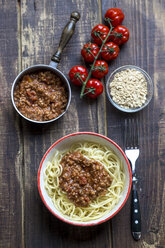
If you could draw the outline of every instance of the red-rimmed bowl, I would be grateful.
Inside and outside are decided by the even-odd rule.
[[[40,165],[38,173],[38,185],[39,193],[43,202],[52,214],[63,221],[73,225],[82,226],[91,226],[95,225],[100,224],[110,219],[114,216],[119,212],[126,202],[128,198],[130,192],[131,186],[132,181],[131,170],[129,163],[126,157],[126,156],[122,150],[115,142],[108,138],[102,135],[96,133],[90,132],[77,132],[79,133],[74,133],[66,136],[60,139],[53,144],[47,151],[43,157],[41,162]],[[106,146],[113,150],[122,162],[123,164],[125,175],[125,183],[124,188],[119,201],[117,205],[111,210],[110,210],[108,214],[99,219],[86,222],[80,221],[73,221],[66,217],[61,214],[55,207],[51,199],[48,195],[46,190],[44,186],[44,171],[46,167],[47,162],[50,161],[56,149],[57,150],[61,151],[68,150],[72,144],[79,142],[86,142],[84,141],[89,142],[98,143],[104,146]]]

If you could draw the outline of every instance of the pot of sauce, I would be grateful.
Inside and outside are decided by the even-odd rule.
[[[31,122],[41,124],[53,122],[63,116],[67,110],[70,104],[71,98],[71,90],[70,85],[68,80],[65,76],[57,67],[60,61],[63,50],[69,41],[73,34],[75,29],[76,23],[80,18],[80,14],[75,11],[70,15],[70,21],[66,25],[62,33],[58,48],[54,55],[51,58],[50,65],[45,65],[41,64],[28,67],[21,72],[19,74],[15,79],[12,86],[11,93],[11,97],[12,103],[17,113],[25,119]],[[39,96],[46,99],[48,103],[57,105],[62,106],[61,110],[58,108],[56,108],[52,111],[56,111],[58,109],[58,113],[52,114],[53,118],[52,119],[50,114],[48,117],[39,116],[43,111],[47,108],[48,114],[53,105],[49,106],[49,105],[44,109],[45,101],[44,104]],[[56,92],[57,85],[59,91],[61,88],[64,93],[64,87],[66,91],[66,95],[62,96],[60,91]],[[21,104],[24,108],[20,109],[17,103],[20,101],[20,97],[22,100]],[[56,87],[52,82],[48,82],[49,78],[52,80],[57,81]],[[26,96],[21,97],[21,92],[25,93]],[[55,102],[59,99],[63,99],[63,102]],[[49,93],[53,94],[49,100]],[[28,83],[31,88],[28,92]],[[41,94],[36,96],[36,91]],[[25,113],[27,109],[31,113]],[[39,99],[39,106],[37,105],[38,103],[37,99]],[[42,103],[44,108],[42,110]],[[37,114],[37,109],[38,110],[38,117]],[[24,99],[27,97],[29,99]]]

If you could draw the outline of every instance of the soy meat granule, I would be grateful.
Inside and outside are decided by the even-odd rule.
[[[139,71],[135,69],[128,69],[123,71],[122,71],[115,74],[113,81],[109,84],[110,90],[110,94],[114,102],[123,108],[127,109],[140,107],[146,102],[147,90],[147,82],[143,74]]]

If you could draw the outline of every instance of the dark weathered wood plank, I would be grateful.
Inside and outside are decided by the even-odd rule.
[[[164,59],[164,5],[164,1],[133,1],[127,0],[127,2],[102,0],[102,15],[108,7],[117,6],[122,7],[126,15],[124,23],[130,30],[131,34],[130,41],[123,47],[117,60],[110,64],[110,72],[119,66],[126,64],[135,64],[147,70],[154,81],[154,98],[148,107],[140,113],[134,115],[140,122],[141,150],[139,159],[137,163],[137,173],[139,177],[139,189],[142,217],[142,240],[137,243],[133,241],[130,230],[130,199],[118,215],[112,219],[112,232],[110,221],[97,227],[87,228],[73,227],[61,222],[49,213],[40,200],[37,188],[37,172],[40,161],[44,153],[53,142],[66,134],[78,131],[93,131],[105,134],[123,147],[123,135],[122,126],[127,115],[116,110],[106,101],[106,109],[104,103],[105,97],[101,96],[97,101],[91,101],[86,99],[80,100],[78,87],[72,86],[72,100],[70,108],[63,118],[50,125],[39,127],[26,122],[17,116],[11,104],[10,97],[10,90],[12,82],[19,71],[28,66],[38,63],[48,64],[51,56],[57,47],[62,30],[69,18],[71,11],[78,10],[81,14],[81,19],[77,25],[76,33],[65,50],[59,68],[67,75],[71,67],[76,64],[83,64],[80,54],[80,49],[84,43],[90,40],[90,32],[92,27],[101,21],[101,1],[60,1],[43,0],[23,1],[14,1],[0,0],[0,78],[1,82],[0,101],[0,132],[1,136],[0,175],[0,247],[65,247],[75,248],[80,247],[107,247],[123,247],[152,247],[161,248],[165,246],[164,224],[165,220],[165,203],[164,187],[165,173],[164,169],[165,155],[165,102],[164,97],[165,87],[163,82],[165,77],[163,65]],[[111,231],[113,235],[113,243],[111,239]]]
[[[19,121],[15,115],[13,107],[11,103],[10,94],[11,85],[19,70],[18,50],[19,46],[19,6],[16,1],[10,3],[7,1],[0,1],[0,80],[1,84],[0,97],[0,135],[1,139],[0,144],[0,248],[20,247],[24,247],[23,240],[23,232],[22,225],[23,221],[22,217],[23,185],[22,178],[23,156],[22,151]]]
[[[123,25],[126,25],[130,31],[130,39],[128,43],[122,47],[118,58],[111,66],[111,71],[122,65],[129,64],[134,64],[141,67],[149,73],[154,82],[154,98],[147,108],[141,112],[133,115],[140,123],[140,156],[137,162],[137,173],[139,180],[138,188],[140,200],[142,220],[142,240],[136,243],[132,238],[130,228],[130,198],[125,206],[117,216],[113,218],[112,223],[113,243],[113,247],[121,247],[125,248],[130,247],[165,247],[165,241],[164,226],[165,220],[164,185],[165,173],[163,165],[165,158],[164,142],[165,128],[165,112],[164,91],[165,93],[163,64],[164,56],[164,42],[165,34],[163,30],[162,25],[164,26],[164,5],[162,1],[135,1],[117,2],[104,0],[103,3],[103,15],[109,7],[117,7],[122,8],[125,14],[125,19]],[[120,146],[124,147],[123,140],[123,133],[122,128],[125,118],[129,116],[120,112],[113,108],[107,100],[107,116],[108,136],[117,142]]]
[[[40,161],[44,153],[52,143],[53,143],[59,138],[67,134],[79,131],[91,131],[105,133],[104,126],[104,96],[100,97],[97,102],[87,99],[80,100],[79,95],[80,91],[76,86],[72,86],[72,100],[71,105],[67,113],[61,119],[50,125],[42,127],[35,126],[23,121],[24,146],[25,162],[25,241],[26,247],[70,247],[74,248],[78,247],[110,247],[110,222],[97,227],[85,228],[73,227],[63,223],[50,214],[41,202],[37,188],[37,173]],[[93,26],[99,23],[99,6],[98,1],[68,1],[64,3],[63,1],[48,1],[23,1],[21,7],[22,19],[22,64],[23,68],[36,63],[42,63],[49,64],[51,56],[54,52],[58,45],[62,30],[69,18],[72,11],[77,10],[81,13],[81,18],[77,25],[75,34],[64,51],[59,67],[67,76],[71,67],[77,64],[83,64],[80,52],[82,45],[90,40],[90,33]]]

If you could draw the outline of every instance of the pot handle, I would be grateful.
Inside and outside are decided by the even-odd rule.
[[[80,14],[76,11],[75,11],[71,13],[70,20],[66,25],[63,30],[59,44],[58,48],[54,55],[51,58],[51,60],[50,65],[54,67],[58,67],[57,66],[60,61],[62,52],[65,47],[69,41],[73,34],[75,29],[76,23],[80,18]]]

